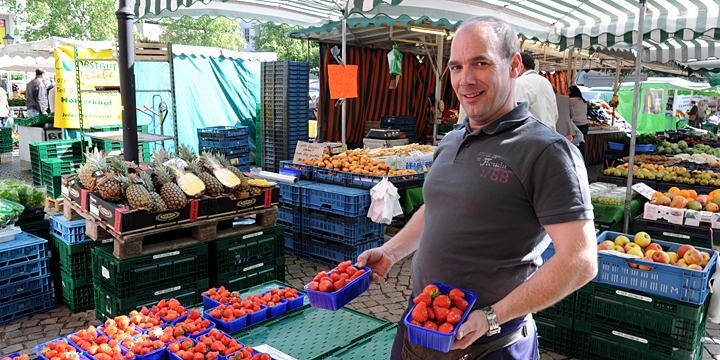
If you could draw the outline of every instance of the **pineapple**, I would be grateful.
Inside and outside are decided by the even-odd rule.
[[[182,208],[186,205],[186,197],[185,193],[181,187],[173,181],[173,177],[167,167],[163,166],[159,166],[154,170],[162,186],[160,191],[160,195],[167,205],[168,209],[172,210]]]
[[[174,165],[166,166],[166,168],[175,173],[175,181],[177,184],[184,192],[189,198],[198,198],[203,195],[206,189],[204,184],[202,180],[193,174],[180,169]]]
[[[93,176],[96,171],[99,170],[103,171],[107,166],[105,157],[102,154],[97,148],[94,148],[93,152],[89,152],[85,154],[85,162],[78,172],[78,176],[83,186],[93,192],[95,188],[95,180]]]
[[[195,161],[197,157],[194,153],[192,148],[183,144],[184,145],[180,145],[179,150],[180,158],[186,161],[188,164]]]
[[[223,194],[224,190],[224,185],[217,180],[214,176],[207,172],[203,171],[203,169],[198,162],[194,161],[189,163],[187,170],[196,175],[205,185],[206,191],[206,195],[214,197]]]
[[[136,173],[140,172],[140,167],[132,161],[123,161],[123,164],[126,169],[131,170]]]
[[[79,167],[78,172],[78,178],[81,183],[84,187],[89,189],[90,186],[92,181],[92,174],[93,174],[95,170],[92,166],[92,165],[86,162]]]
[[[121,201],[123,193],[122,185],[116,180],[112,174],[103,174],[95,179],[95,190],[99,192],[102,198],[107,201],[116,202]]]
[[[154,212],[164,211],[168,210],[168,206],[163,199],[155,190],[153,186],[151,178],[149,174],[143,171],[139,171],[139,176],[144,182],[144,184],[150,194],[151,202],[150,206],[148,210]]]
[[[140,183],[136,183],[134,178],[126,176],[121,175],[114,177],[122,186],[125,191],[125,196],[130,209],[134,210],[143,209],[148,209],[151,204],[151,198],[145,186]]]
[[[203,152],[203,158],[205,167],[210,169],[210,173],[216,177],[223,185],[225,187],[231,190],[234,190],[238,188],[242,185],[240,178],[237,176],[230,170],[222,166],[218,160],[210,153],[206,152]]]
[[[241,183],[240,191],[244,191],[250,188],[250,186],[247,179],[241,171],[235,167],[231,165],[228,159],[223,155],[218,153],[214,155],[215,157],[220,163],[224,167],[232,172],[240,179]]]

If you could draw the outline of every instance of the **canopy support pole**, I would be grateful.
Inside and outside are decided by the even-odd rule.
[[[119,71],[122,111],[124,157],[126,161],[134,161],[139,164],[138,137],[138,132],[136,116],[135,79],[134,67],[135,55],[133,30],[134,14],[128,0],[119,0],[119,9],[115,12],[118,23],[118,41],[119,45],[118,52]]]
[[[437,53],[435,79],[435,111],[433,114],[433,145],[437,144],[438,121],[443,117],[439,106],[442,96],[442,80],[444,57],[444,42],[445,38],[444,35],[436,35],[436,39],[438,48]]]
[[[616,96],[619,90],[620,85],[619,81],[621,66],[620,60],[616,60],[615,82],[613,89],[613,96]],[[616,107],[613,107],[611,123],[611,126],[614,126],[615,119],[615,115]]]
[[[343,62],[343,66],[347,64],[346,49],[346,26],[347,28],[346,19],[346,11],[349,0],[346,0],[343,9],[343,17],[341,22],[342,32],[342,52],[341,57]],[[346,114],[347,98],[342,100],[341,111],[341,120],[342,124],[341,128],[342,134],[341,138],[342,144],[342,150],[344,151],[347,149],[346,144]]]
[[[647,4],[645,0],[639,0],[639,17],[636,46],[635,71],[635,77],[633,101],[633,111],[631,129],[631,136],[629,154],[629,163],[626,187],[626,194],[624,216],[623,233],[628,233],[630,225],[631,208],[634,160],[636,139],[636,132],[640,100],[640,83],[642,66],[641,61],[641,56],[643,49],[642,42],[644,31],[644,21]]]

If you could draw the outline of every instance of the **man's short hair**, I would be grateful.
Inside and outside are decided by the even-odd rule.
[[[522,52],[521,55],[523,65],[526,69],[530,70],[534,70],[535,68],[535,60],[530,53],[526,52]]]
[[[45,70],[41,68],[39,68],[35,70],[36,77],[37,76],[42,76],[45,72]]]
[[[690,101],[690,104],[696,104],[696,102],[694,101]]]
[[[459,32],[463,27],[479,24],[487,24],[491,26],[494,33],[496,33],[501,44],[501,55],[503,60],[507,60],[511,58],[514,53],[520,53],[520,45],[518,37],[515,31],[509,23],[499,18],[491,16],[477,16],[463,22],[459,27],[456,32]]]

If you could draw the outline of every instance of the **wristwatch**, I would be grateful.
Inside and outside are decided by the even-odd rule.
[[[481,309],[486,314],[489,325],[489,329],[487,335],[488,336],[499,334],[501,331],[501,327],[499,326],[497,316],[494,310],[490,305],[486,307]]]

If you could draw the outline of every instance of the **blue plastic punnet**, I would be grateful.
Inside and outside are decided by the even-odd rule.
[[[205,308],[213,308],[217,307],[222,304],[226,305],[230,303],[221,303],[213,299],[206,295],[205,296],[205,292],[201,294],[203,299],[203,304]]]
[[[328,293],[317,290],[309,290],[309,284],[304,285],[304,289],[308,295],[311,306],[333,311],[337,311],[351,301],[369,289],[370,281],[370,275],[372,272],[371,268],[365,267],[358,270],[365,270],[365,273],[349,283],[339,290],[334,292]]]
[[[460,321],[451,333],[444,333],[419,326],[410,323],[412,320],[412,312],[415,308],[416,304],[412,307],[403,321],[408,330],[408,340],[412,343],[436,350],[445,353],[449,351],[455,340],[458,328],[464,322],[471,311],[477,299],[476,295],[468,290],[460,289],[465,295],[464,299],[468,302],[468,307],[464,313]],[[431,283],[431,285],[436,285],[442,294],[447,295],[454,287],[440,283]]]
[[[135,354],[135,359],[140,360],[160,360],[164,358],[166,349],[168,344],[165,344],[164,346],[150,352],[144,355]],[[121,349],[125,350],[125,353],[129,352],[131,349],[127,348],[120,343]],[[146,334],[140,334],[133,336],[133,340],[135,340],[141,336]]]
[[[83,352],[74,345],[70,342],[68,338],[63,337],[61,338],[57,338],[41,344],[37,345],[33,348],[39,360],[49,360],[48,358],[41,353],[42,348],[47,344],[52,343],[56,343],[59,341],[64,341],[69,344],[76,348],[77,352],[81,354]]]
[[[247,325],[248,314],[245,315],[230,322],[226,322],[214,317],[209,314],[214,308],[205,310],[205,317],[215,324],[218,329],[226,333],[231,333],[239,330],[243,328]]]

